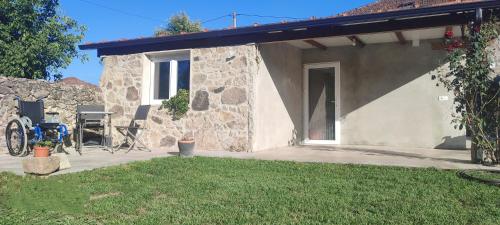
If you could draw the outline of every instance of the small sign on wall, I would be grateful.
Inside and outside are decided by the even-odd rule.
[[[438,99],[440,101],[448,101],[449,99],[449,97],[447,96],[439,96]]]

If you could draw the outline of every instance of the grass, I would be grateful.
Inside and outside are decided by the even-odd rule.
[[[369,223],[386,224],[497,224],[500,220],[500,188],[489,186],[458,178],[455,171],[366,166],[281,162],[206,158],[185,159],[171,157],[78,173],[46,178],[22,177],[0,172],[0,224],[289,224],[293,223],[306,224],[334,223],[351,224]]]

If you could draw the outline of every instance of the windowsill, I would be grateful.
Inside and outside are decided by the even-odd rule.
[[[156,105],[154,106],[158,105],[162,105],[162,103],[164,100],[168,100],[169,99],[164,99],[160,100],[154,99],[156,100],[150,100],[150,105]]]

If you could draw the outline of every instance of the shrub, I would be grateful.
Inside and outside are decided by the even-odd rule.
[[[34,144],[35,147],[47,147],[52,148],[54,147],[54,143],[53,145],[52,141],[46,140],[44,141],[39,141]]]
[[[187,112],[189,109],[189,93],[187,90],[181,89],[179,90],[178,90],[177,94],[169,99],[162,102],[162,108],[165,108],[169,110],[172,114],[172,116],[174,120],[178,120],[182,118]]]

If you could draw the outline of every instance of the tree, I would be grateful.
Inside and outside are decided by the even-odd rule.
[[[200,22],[196,21],[191,21],[188,15],[184,12],[180,12],[170,18],[168,23],[166,26],[159,29],[155,32],[155,36],[164,36],[175,35],[185,33],[201,32],[202,30],[202,26]]]
[[[0,75],[4,76],[19,77],[33,79],[60,80],[62,76],[58,69],[67,67],[75,57],[84,60],[85,56],[78,53],[76,46],[83,38],[85,27],[80,25],[74,20],[68,17],[59,15],[57,10],[59,6],[58,0],[0,0]]]
[[[494,53],[490,47],[491,43],[499,37],[498,25],[493,20],[483,24],[476,24],[472,23],[468,25],[468,34],[463,41],[458,39],[454,39],[451,31],[446,33],[446,43],[448,52],[449,72],[438,74],[439,84],[441,84],[454,94],[455,112],[453,121],[459,129],[466,128],[471,137],[472,143],[472,158],[475,162],[476,151],[483,151],[484,155],[483,159],[477,159],[487,164],[500,162],[499,129],[500,124],[499,115],[500,98],[499,79],[499,75],[496,76],[491,66],[493,60]]]

